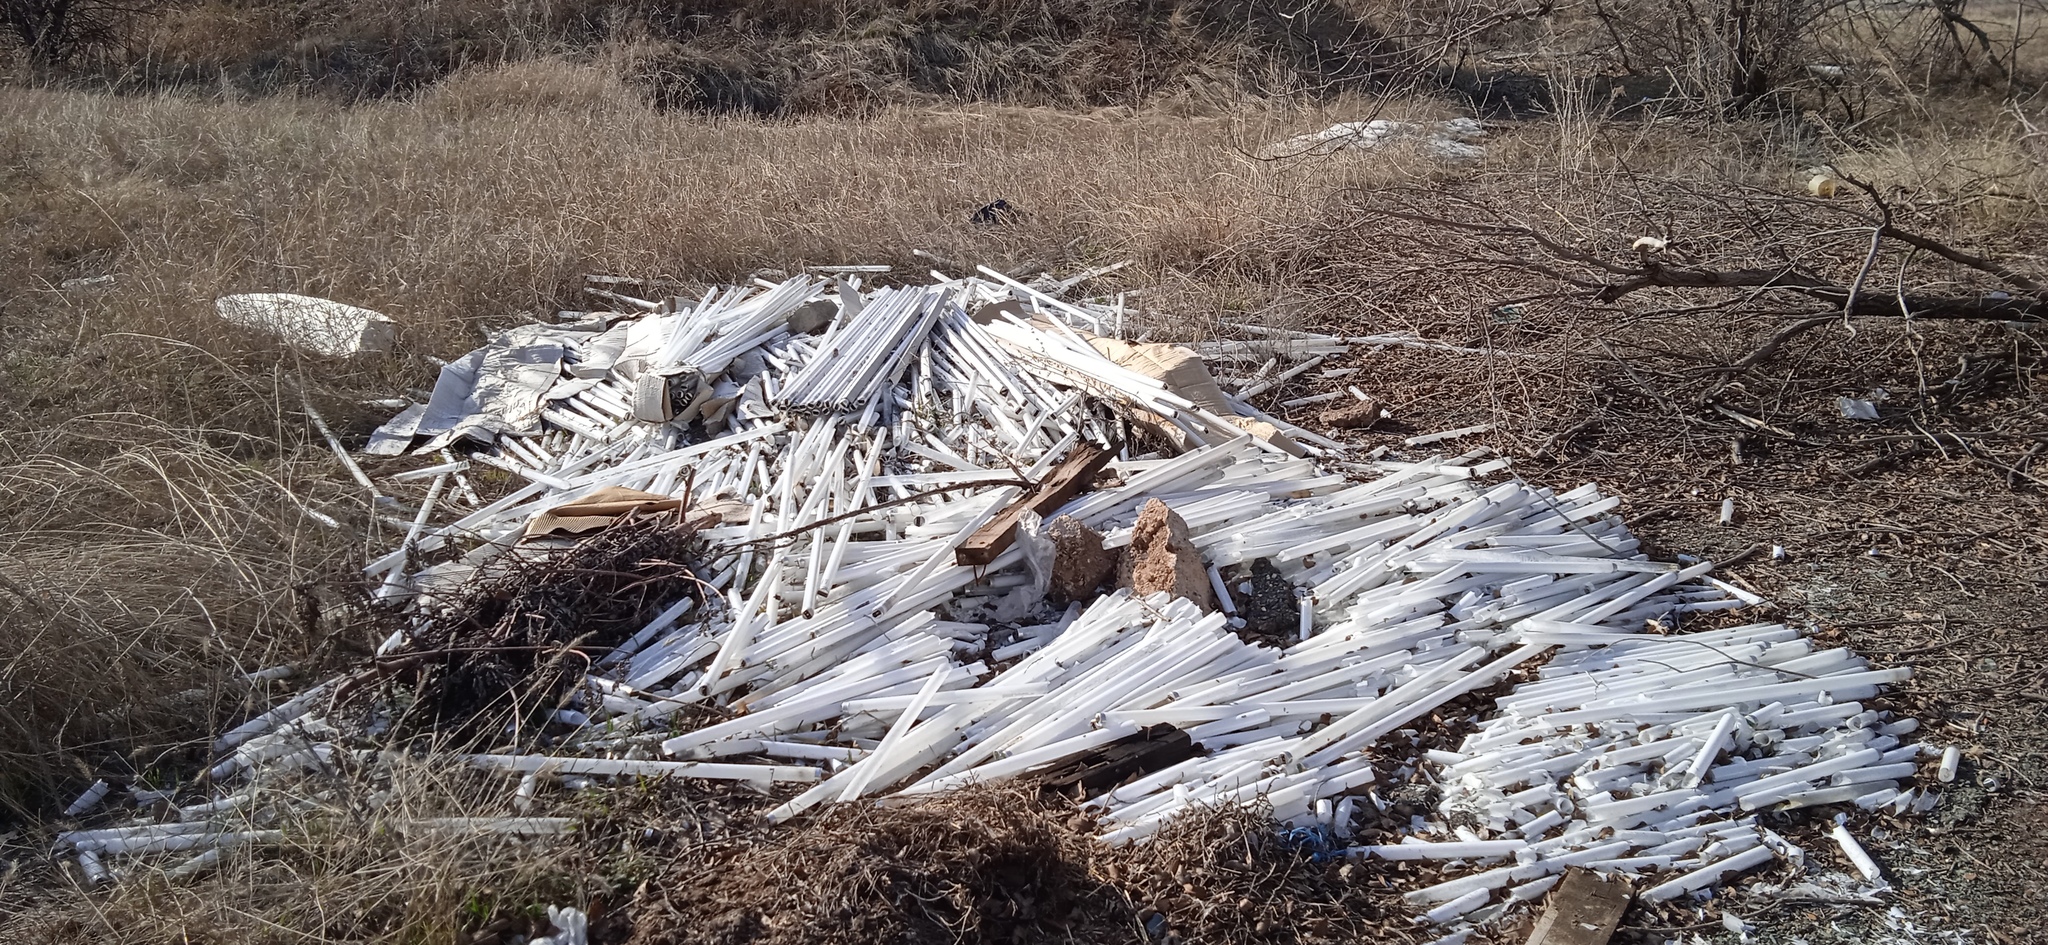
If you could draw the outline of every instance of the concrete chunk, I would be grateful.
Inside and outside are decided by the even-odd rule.
[[[1053,563],[1046,596],[1056,605],[1064,605],[1070,601],[1091,601],[1099,589],[1115,577],[1119,561],[1117,552],[1104,549],[1102,535],[1071,515],[1063,515],[1055,518],[1045,526],[1044,535],[1053,545]]]
[[[1120,584],[1142,596],[1165,590],[1174,597],[1188,599],[1208,611],[1216,610],[1217,606],[1200,551],[1192,543],[1185,521],[1157,498],[1148,500],[1141,510],[1125,558]]]

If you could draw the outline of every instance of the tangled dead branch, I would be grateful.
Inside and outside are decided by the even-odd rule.
[[[373,663],[377,676],[416,681],[415,710],[440,723],[481,720],[479,731],[487,731],[509,711],[516,718],[555,707],[596,658],[645,625],[657,611],[687,597],[703,598],[691,565],[697,546],[696,532],[669,513],[647,517],[630,517],[575,542],[571,547],[509,556],[513,563],[501,569],[488,569],[449,596],[437,617]]]
[[[1585,292],[1591,300],[1611,305],[1651,288],[1682,290],[1732,290],[1743,305],[1790,297],[1818,302],[1847,317],[1890,317],[2038,322],[2048,320],[2048,295],[2037,280],[1989,256],[1967,251],[1900,225],[1885,198],[1871,185],[1845,176],[1845,182],[1864,193],[1869,211],[1846,210],[1838,203],[1750,191],[1726,197],[1725,208],[1754,218],[1741,228],[1754,232],[1787,229],[1788,218],[1820,209],[1813,217],[1838,217],[1801,235],[1795,227],[1770,241],[1753,245],[1751,254],[1769,260],[1766,265],[1732,266],[1697,260],[1683,241],[1652,237],[1636,240],[1631,257],[1598,253],[1579,241],[1524,223],[1500,211],[1449,200],[1448,212],[1436,213],[1381,207],[1368,210],[1368,219],[1407,221],[1454,237],[1445,251],[1453,265],[1485,265],[1517,269]],[[1829,274],[1845,260],[1802,242],[1858,232],[1868,240],[1849,280]],[[1974,292],[1941,291],[1935,285],[1954,285],[1956,280],[1921,276],[1912,265],[1923,257],[1941,260],[1990,284]],[[1897,259],[1897,276],[1888,287],[1871,282],[1881,260]]]

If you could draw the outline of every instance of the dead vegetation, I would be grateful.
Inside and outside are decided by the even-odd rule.
[[[410,706],[393,722],[396,730],[441,732],[458,739],[472,733],[493,739],[509,718],[515,727],[540,726],[596,660],[666,608],[687,599],[702,604],[705,597],[691,568],[699,542],[677,512],[618,522],[563,548],[547,548],[453,588],[437,616],[420,630],[394,622],[394,629],[408,629],[404,643],[372,661],[375,680],[405,680]]]

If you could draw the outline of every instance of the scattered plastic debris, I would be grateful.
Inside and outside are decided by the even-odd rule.
[[[1424,138],[1424,150],[1433,157],[1450,160],[1472,160],[1484,157],[1486,148],[1478,143],[1486,134],[1483,123],[1474,118],[1456,118],[1434,123],[1424,124],[1386,119],[1338,123],[1320,131],[1293,137],[1269,146],[1264,155],[1268,157],[1285,157],[1309,154],[1330,154],[1346,150],[1374,150],[1401,139]]]

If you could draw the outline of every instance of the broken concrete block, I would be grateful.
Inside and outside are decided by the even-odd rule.
[[[1125,555],[1120,584],[1141,596],[1165,590],[1173,597],[1189,599],[1207,611],[1216,611],[1217,605],[1201,554],[1191,541],[1186,522],[1159,499],[1149,499],[1142,508]]]
[[[1043,533],[1053,546],[1053,558],[1046,596],[1056,605],[1063,605],[1071,601],[1091,601],[1098,590],[1115,577],[1119,559],[1118,554],[1103,547],[1103,536],[1071,515],[1061,515],[1045,525]]]
[[[396,324],[390,318],[370,310],[325,299],[284,293],[260,293],[223,296],[215,302],[219,317],[235,325],[267,331],[289,345],[314,354],[332,357],[346,357],[366,352],[390,351],[396,337]]]

